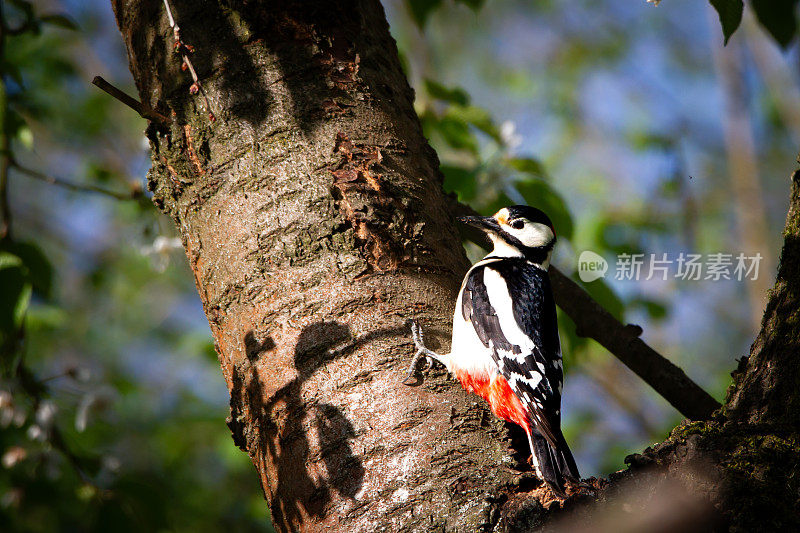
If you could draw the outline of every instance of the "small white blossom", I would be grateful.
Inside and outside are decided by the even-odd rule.
[[[79,432],[83,432],[88,426],[90,415],[94,412],[99,412],[109,407],[114,398],[114,393],[108,389],[102,389],[98,391],[89,393],[83,396],[76,411],[75,420],[75,429]]]
[[[114,473],[118,472],[121,467],[121,463],[120,459],[114,456],[103,456],[102,461],[102,467],[109,471]]]
[[[23,448],[19,446],[13,446],[8,448],[0,460],[2,463],[3,467],[7,469],[11,468],[20,462],[24,460],[27,456],[27,451]]]
[[[513,150],[522,144],[522,138],[516,131],[516,124],[512,121],[508,120],[503,122],[500,127],[500,136],[503,143],[509,150]]]
[[[6,428],[14,421],[16,410],[13,398],[10,392],[4,390],[0,392],[0,427]]]
[[[29,426],[27,431],[27,435],[29,439],[34,441],[43,442],[46,440],[46,434],[44,430],[39,426],[35,424]]]
[[[58,410],[55,404],[49,400],[44,400],[39,405],[36,411],[35,416],[36,423],[45,430],[48,430],[52,425]]]
[[[9,391],[4,390],[0,390],[0,410],[8,407],[12,407],[14,403],[13,401],[13,397]]]
[[[13,424],[16,427],[20,427],[24,424],[27,417],[26,411],[16,405],[10,392],[6,391],[0,391],[0,427],[5,428]]]
[[[140,248],[140,252],[144,255],[152,257],[154,269],[159,272],[163,272],[168,265],[171,251],[182,248],[182,243],[180,239],[175,237],[172,238],[163,236],[158,236],[151,244]]]
[[[89,413],[90,409],[96,398],[95,394],[85,394],[83,397],[76,411],[75,419],[75,423],[74,423],[76,431],[81,432],[85,431],[88,424]]]

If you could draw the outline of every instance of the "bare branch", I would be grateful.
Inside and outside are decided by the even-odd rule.
[[[549,272],[557,305],[575,322],[578,335],[595,339],[656,391],[683,415],[693,420],[706,420],[721,405],[680,369],[640,339],[641,328],[634,325],[624,325],[598,303],[579,285],[552,265]],[[482,233],[466,229],[462,236],[487,250],[490,244]],[[454,201],[454,215],[479,215],[472,207]]]
[[[92,81],[93,84],[111,96],[118,100],[138,113],[143,118],[164,124],[168,122],[167,118],[143,103],[137,100],[118,88],[114,86],[100,76],[95,76]]]
[[[119,192],[88,184],[81,184],[48,175],[38,171],[20,165],[12,160],[10,166],[19,172],[37,180],[62,187],[70,190],[82,192],[90,192],[105,195],[120,200],[130,200],[138,198],[142,195],[142,190],[138,187],[131,187],[130,192]]]

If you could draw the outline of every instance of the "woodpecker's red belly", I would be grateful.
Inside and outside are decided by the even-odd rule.
[[[523,428],[527,433],[530,429],[527,414],[521,402],[513,392],[506,379],[496,374],[492,378],[482,377],[477,377],[466,372],[456,370],[454,374],[465,389],[479,395],[488,402],[493,413],[501,419],[515,423]]]

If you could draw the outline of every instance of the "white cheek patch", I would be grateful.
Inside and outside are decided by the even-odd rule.
[[[511,227],[507,228],[508,233],[515,237],[526,246],[535,248],[544,246],[551,242],[555,236],[551,228],[544,224],[540,223],[527,223],[522,229],[515,229]]]

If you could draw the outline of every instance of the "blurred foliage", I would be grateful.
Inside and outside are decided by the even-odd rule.
[[[0,528],[13,531],[102,530],[270,531],[258,480],[247,457],[233,446],[224,419],[228,412],[227,393],[191,277],[170,223],[157,213],[141,190],[148,159],[142,146],[143,120],[84,81],[111,70],[110,79],[127,77],[127,63],[106,0],[65,2],[11,0],[0,3],[3,32],[0,61],[0,189],[5,195],[0,258]],[[441,158],[445,189],[487,215],[508,204],[525,203],[542,208],[553,220],[560,240],[554,263],[574,278],[577,253],[590,249],[612,262],[615,255],[683,250],[714,251],[735,246],[734,219],[724,167],[724,145],[703,117],[721,113],[707,98],[715,89],[697,7],[664,4],[655,12],[625,0],[554,2],[458,0],[398,0],[387,3],[393,32],[417,94],[416,105],[425,133]],[[729,382],[728,372],[753,338],[741,313],[741,289],[729,284],[617,283],[607,278],[582,285],[615,316],[643,324],[646,339],[719,397]],[[577,336],[571,320],[559,313],[567,376],[564,426],[585,475],[604,474],[621,467],[623,456],[664,437],[678,415],[595,343]],[[781,176],[794,146],[778,106],[748,65],[766,174],[777,178],[765,182],[777,247],[786,194]],[[794,41],[796,0],[749,3],[762,26],[784,48]],[[713,0],[726,43],[740,25],[743,6],[740,0]],[[473,260],[482,252],[467,247]]]
[[[4,223],[0,237],[0,528],[4,531],[218,531],[234,524],[237,531],[271,530],[259,485],[247,456],[234,447],[224,422],[227,411],[224,384],[218,375],[218,365],[186,265],[170,260],[180,251],[169,226],[141,193],[146,157],[141,148],[143,121],[86,82],[95,73],[82,68],[103,68],[97,49],[111,45],[124,73],[124,53],[116,42],[106,42],[98,29],[112,21],[72,7],[81,17],[66,16],[54,2],[0,2],[0,22],[3,26],[0,62],[1,188],[8,201],[2,209]],[[77,31],[79,19],[92,31]],[[44,181],[55,181],[68,188],[58,188]]]

